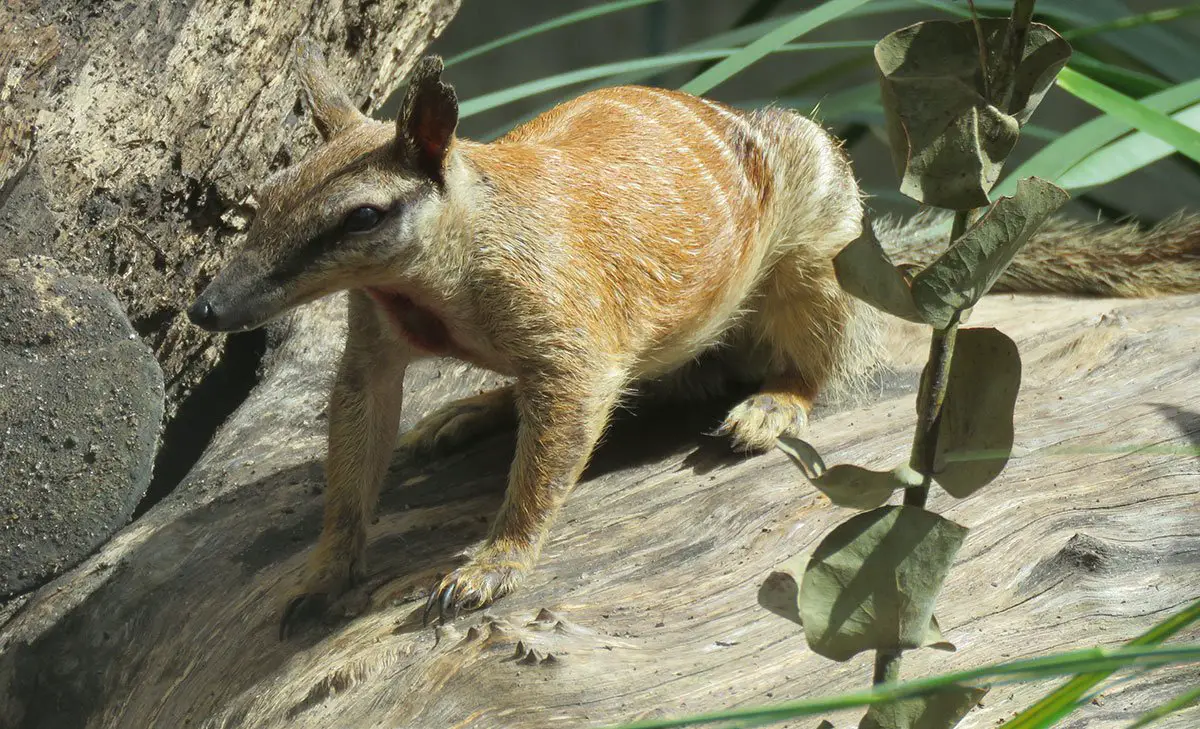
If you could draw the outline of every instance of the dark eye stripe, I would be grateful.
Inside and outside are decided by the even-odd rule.
[[[426,184],[417,187],[408,194],[392,202],[385,211],[371,206],[361,206],[352,210],[344,217],[325,230],[294,247],[290,253],[274,267],[271,277],[280,282],[285,282],[301,274],[315,262],[347,238],[345,224],[348,217],[364,207],[370,207],[380,212],[380,222],[376,224],[376,228],[391,216],[402,212],[419,200],[432,192],[433,188],[431,184]]]

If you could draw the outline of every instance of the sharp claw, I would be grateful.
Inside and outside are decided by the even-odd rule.
[[[422,614],[422,626],[423,628],[428,626],[429,616],[435,602],[437,592],[433,591],[427,599],[425,607]]]
[[[452,582],[445,591],[442,597],[439,608],[439,615],[442,623],[445,624],[445,614],[455,608],[455,594],[458,589],[458,582]],[[457,615],[457,610],[453,610],[452,619]]]

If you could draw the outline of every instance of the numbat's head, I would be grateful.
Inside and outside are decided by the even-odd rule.
[[[458,119],[458,105],[454,89],[440,80],[443,64],[437,56],[424,57],[415,67],[396,125],[375,122],[362,114],[330,76],[321,53],[310,41],[300,40],[295,47],[296,68],[315,124],[325,142],[295,166],[281,171],[264,183],[258,194],[259,209],[242,248],[188,309],[190,321],[211,331],[252,330],[291,308],[344,288],[391,282],[420,243],[423,222],[432,219],[444,191],[448,157]]]

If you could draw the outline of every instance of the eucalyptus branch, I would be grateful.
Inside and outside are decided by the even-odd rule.
[[[934,329],[931,338],[929,358],[923,371],[918,393],[918,422],[910,458],[910,466],[922,476],[922,485],[905,489],[904,505],[925,508],[933,478],[938,442],[938,434],[961,313],[955,313],[945,327]],[[1009,109],[1016,73],[1022,58],[1036,0],[1015,0],[1013,10],[1001,49],[991,70],[984,61],[988,58],[986,43],[977,16],[973,14],[979,47],[984,95],[1002,109]],[[876,650],[873,684],[893,683],[899,680],[903,651]],[[956,212],[950,238],[951,245],[963,235],[983,209],[975,208]]]

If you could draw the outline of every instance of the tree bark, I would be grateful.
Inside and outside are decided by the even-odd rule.
[[[288,50],[293,39],[305,33],[324,46],[335,73],[365,110],[382,101],[400,82],[425,45],[444,28],[458,7],[458,0],[351,0],[339,3],[194,0],[94,2],[90,0],[7,0],[0,9],[0,259],[32,253],[53,256],[75,273],[93,276],[118,296],[138,331],[154,349],[165,373],[168,417],[221,358],[226,338],[209,336],[188,324],[181,311],[234,247],[254,208],[253,187],[316,140],[300,106]]]
[[[344,327],[336,297],[298,312],[266,367],[265,379],[226,426],[180,488],[86,562],[0,617],[0,727],[501,727],[602,726],[626,720],[783,701],[866,687],[871,677],[870,654],[837,665],[807,651],[801,630],[756,603],[757,590],[779,562],[808,551],[850,512],[828,505],[780,452],[745,460],[731,459],[720,441],[705,437],[721,416],[712,407],[642,415],[619,422],[554,527],[540,565],[517,591],[488,609],[436,627],[419,624],[426,590],[463,549],[479,542],[499,504],[513,445],[510,433],[426,466],[395,462],[370,539],[365,613],[279,642],[277,619],[319,531],[324,400]],[[995,484],[960,502],[934,488],[929,507],[971,529],[938,603],[937,618],[957,653],[924,650],[905,654],[904,677],[1130,639],[1200,595],[1200,495],[1195,449],[1200,440],[1200,394],[1196,382],[1200,297],[1131,301],[999,296],[984,300],[967,326],[996,325],[1017,341],[1026,365],[1017,412],[1017,455]],[[897,338],[895,369],[865,401],[824,409],[813,421],[811,440],[828,461],[887,468],[906,460],[914,421],[914,386],[925,340]],[[1189,667],[1163,670],[1107,689],[1062,726],[1092,729],[1126,726],[1136,714],[1196,684],[1200,671]],[[472,392],[495,379],[462,366],[433,362],[409,375],[406,424],[447,398]],[[1054,685],[998,686],[960,727],[992,728]],[[1163,727],[1195,727],[1200,711],[1194,708],[1160,722]],[[853,724],[852,714],[831,717],[840,727]],[[1180,640],[1200,638],[1193,627]]]

